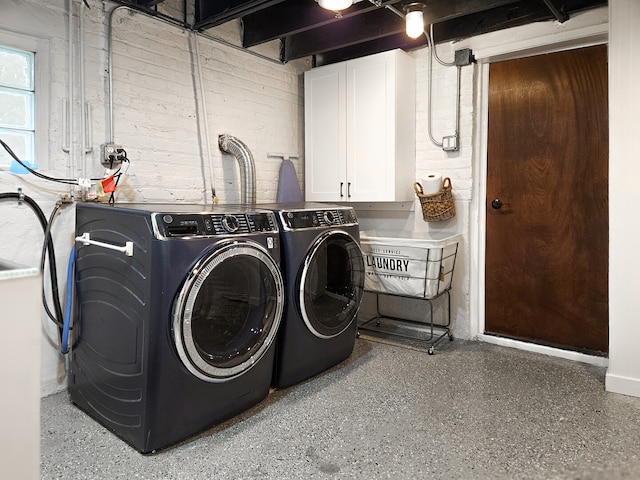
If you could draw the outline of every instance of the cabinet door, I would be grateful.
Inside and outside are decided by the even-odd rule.
[[[396,85],[394,52],[383,53],[350,61],[347,65],[347,192],[349,201],[387,201],[395,199],[395,91]]]
[[[310,201],[332,201],[345,200],[346,190],[346,109],[345,98],[346,82],[345,78],[346,66],[342,63],[318,68],[305,72],[305,200]]]
[[[395,50],[332,65],[324,66],[305,72],[305,199],[311,201],[367,202],[376,201],[406,201],[415,198],[412,186],[415,173],[415,63],[411,56],[399,50]]]

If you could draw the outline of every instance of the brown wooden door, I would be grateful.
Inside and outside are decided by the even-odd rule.
[[[608,351],[608,126],[607,49],[605,45],[490,64],[489,85],[486,222],[486,254],[485,333],[591,353]]]

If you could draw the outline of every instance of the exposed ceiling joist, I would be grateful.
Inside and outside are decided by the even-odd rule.
[[[252,0],[248,1],[236,0],[195,0],[195,5],[196,17],[194,27],[198,30],[202,30],[220,25],[229,21],[244,17],[246,15],[275,6],[281,3],[285,3],[285,0]]]
[[[426,37],[414,42],[405,35],[405,25],[403,19],[383,5],[381,8],[369,9],[367,14],[347,15],[343,13],[343,18],[324,23],[302,33],[298,33],[284,37],[283,62],[312,55],[321,55],[326,59],[332,57],[328,52],[334,50],[360,51],[366,55],[366,49],[415,48],[426,44]],[[425,8],[425,23],[435,24],[482,12],[498,7],[518,3],[518,0],[431,0]],[[396,7],[402,8],[402,2],[386,2]],[[339,56],[346,57],[346,51]]]
[[[315,4],[310,9],[307,2],[286,2],[269,9],[265,9],[243,17],[243,46],[248,47],[276,39],[281,38],[324,27],[336,23],[347,21],[352,18],[376,11],[387,6],[393,6],[399,4],[402,0],[391,0],[381,1],[379,6],[365,0],[355,4],[347,10],[341,12],[341,17],[337,18],[335,13],[324,9]]]
[[[560,8],[557,6],[553,0],[544,0],[545,3],[549,9],[560,23],[563,23],[569,19],[569,15],[564,12],[562,12]]]
[[[320,7],[316,0],[115,0],[152,12],[156,3],[183,2],[185,11],[193,12],[193,20],[186,23],[194,29],[202,32],[231,21],[240,21],[242,26],[242,47],[248,48],[272,41],[281,41],[281,61],[285,62],[312,56],[315,65],[327,64],[397,48],[410,50],[427,44],[425,35],[413,41],[404,32],[403,13],[405,6],[417,0],[359,0],[339,15]],[[422,0],[424,4],[425,29],[432,23],[436,43],[452,41],[534,22],[551,21],[564,22],[578,12],[608,5],[607,0]]]

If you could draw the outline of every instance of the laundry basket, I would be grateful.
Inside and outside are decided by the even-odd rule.
[[[375,292],[427,299],[433,298],[450,288],[459,244],[461,238],[461,234],[435,233],[427,234],[420,232],[390,232],[362,231],[360,237],[362,250],[365,261],[365,290]]]
[[[454,217],[456,213],[454,200],[452,192],[452,186],[450,178],[446,177],[442,182],[442,186],[440,191],[434,194],[424,194],[422,185],[418,182],[414,182],[414,189],[419,200],[420,200],[424,222],[433,222],[447,220]]]

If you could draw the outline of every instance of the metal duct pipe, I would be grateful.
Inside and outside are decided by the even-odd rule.
[[[242,181],[241,202],[244,204],[254,204],[256,201],[256,192],[255,165],[253,157],[247,146],[241,140],[229,135],[224,134],[218,136],[218,142],[220,150],[226,153],[230,153],[236,157],[242,174]]]

